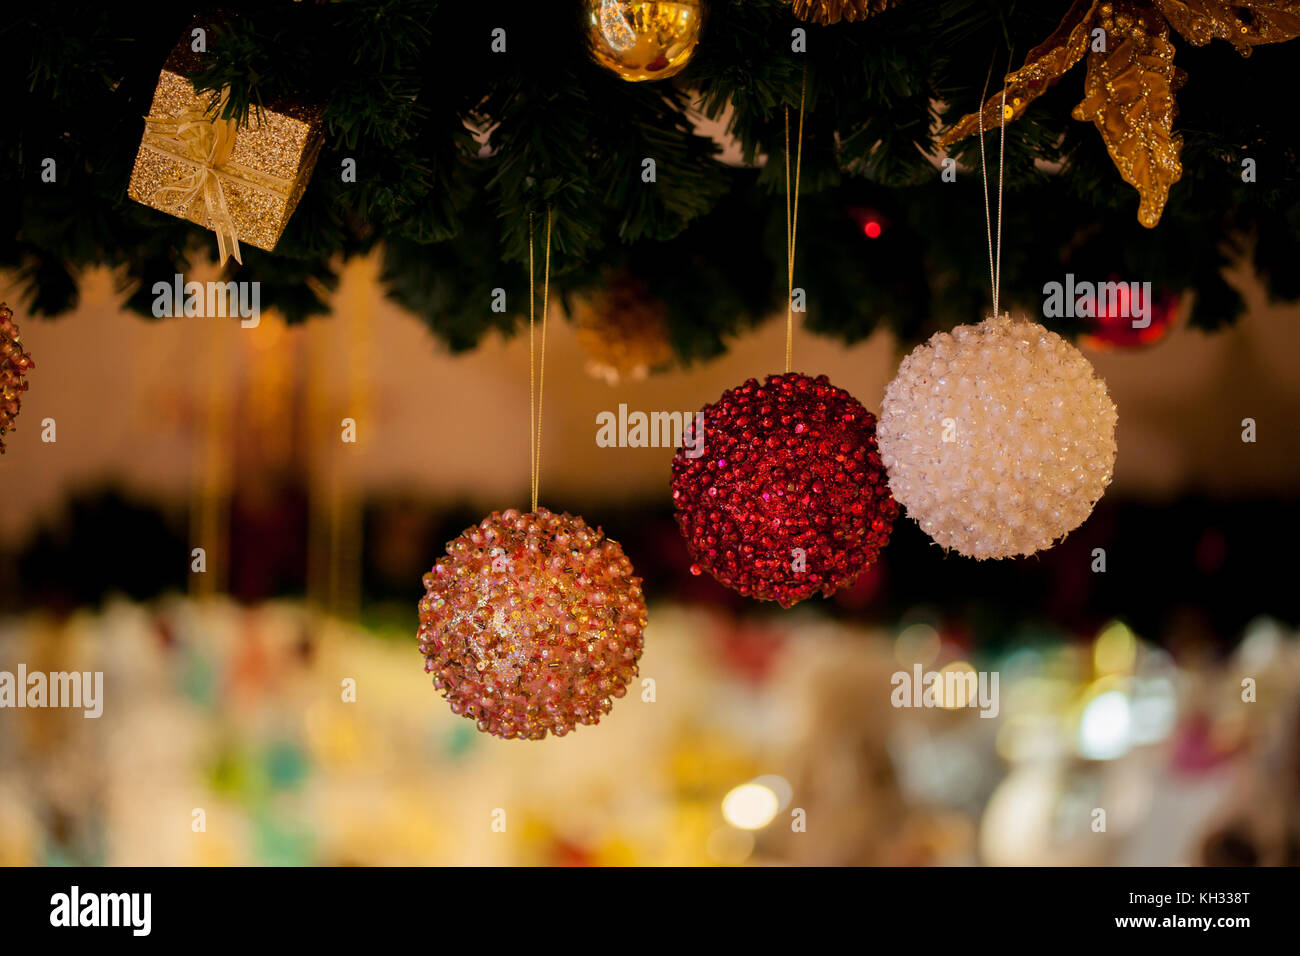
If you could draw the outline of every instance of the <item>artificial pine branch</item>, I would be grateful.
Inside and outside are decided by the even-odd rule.
[[[784,306],[783,113],[807,78],[798,283],[809,291],[809,328],[850,342],[886,325],[907,340],[978,318],[986,305],[988,279],[975,138],[953,153],[966,170],[954,184],[940,180],[933,134],[982,102],[984,83],[1052,31],[1069,0],[910,0],[862,22],[820,27],[795,20],[786,0],[713,0],[696,58],[677,79],[660,84],[626,84],[585,56],[577,0],[507,5],[427,0],[343,0],[328,4],[227,0],[197,84],[213,92],[229,87],[228,111],[242,117],[278,95],[300,92],[325,106],[326,143],[312,181],[274,253],[251,252],[238,277],[263,281],[263,303],[295,321],[323,313],[339,259],[382,247],[385,288],[451,349],[473,348],[488,331],[515,332],[526,309],[527,216],[554,209],[553,275],[560,297],[599,285],[612,270],[628,269],[667,305],[672,340],[684,359],[717,353],[733,335]],[[1283,92],[1292,84],[1291,48],[1261,47],[1246,61],[1224,43],[1179,51],[1190,80],[1179,94],[1184,170],[1157,229],[1145,235],[1133,226],[1134,201],[1090,127],[1069,118],[1082,93],[1065,78],[1008,128],[1003,286],[1009,299],[1037,312],[1042,284],[1068,272],[1100,278],[1117,273],[1197,297],[1192,322],[1209,329],[1236,318],[1245,305],[1220,275],[1233,247],[1249,257],[1274,296],[1300,297],[1294,264],[1300,251],[1300,127]],[[0,149],[0,262],[23,282],[27,312],[56,316],[75,307],[80,272],[101,265],[119,269],[124,304],[147,315],[150,283],[214,255],[211,233],[125,199],[125,189],[161,61],[189,24],[190,12],[156,0],[125,8],[57,1],[7,9],[0,23],[9,61],[0,82],[10,121]],[[760,171],[725,166],[713,141],[696,133],[691,109],[728,120],[746,161],[767,163]],[[876,209],[889,225],[879,240],[865,239],[848,213],[859,206]],[[491,289],[509,289],[511,312],[490,311]],[[490,34],[496,26],[507,30],[507,53],[490,52]],[[791,30],[806,30],[807,54],[791,52]],[[1244,158],[1257,160],[1258,183],[1241,182]],[[356,161],[357,182],[340,181],[342,160]],[[41,181],[46,158],[57,162],[57,182]],[[656,160],[656,182],[640,178],[645,158]]]

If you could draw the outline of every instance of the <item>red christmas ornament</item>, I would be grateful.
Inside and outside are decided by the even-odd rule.
[[[703,409],[704,440],[699,446],[692,421],[673,463],[672,488],[677,520],[693,559],[692,573],[709,572],[719,581],[748,597],[776,601],[786,608],[820,591],[825,597],[852,583],[886,545],[897,511],[877,449],[874,416],[848,393],[830,384],[827,377],[788,373],[769,376],[762,385],[752,378]]]
[[[443,692],[454,712],[476,720],[479,730],[504,738],[543,739],[549,732],[561,737],[579,724],[596,724],[637,674],[647,615],[640,582],[619,545],[577,517],[541,509],[524,515],[513,509],[491,514],[447,545],[447,554],[423,577],[427,595],[419,603],[419,645],[435,687]]]
[[[1162,340],[1172,328],[1178,315],[1181,300],[1178,295],[1170,293],[1154,293],[1148,297],[1140,291],[1134,297],[1130,292],[1129,283],[1120,283],[1114,275],[1109,279],[1120,287],[1113,309],[1109,300],[1104,304],[1098,303],[1099,315],[1089,320],[1087,329],[1080,337],[1081,343],[1100,351],[1150,346]],[[1148,310],[1146,315],[1135,319],[1143,310]]]
[[[4,303],[0,303],[0,454],[5,451],[3,436],[14,427],[14,421],[19,413],[21,395],[28,387],[25,377],[26,373],[35,367],[30,355],[23,351],[18,328],[12,319],[13,313]]]

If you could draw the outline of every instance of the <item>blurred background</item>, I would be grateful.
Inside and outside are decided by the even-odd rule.
[[[598,448],[596,415],[604,410],[693,411],[743,379],[776,370],[783,352],[783,322],[764,322],[715,360],[656,371],[654,342],[622,346],[579,305],[555,303],[548,335],[541,503],[582,515],[620,541],[644,580],[650,615],[640,676],[654,679],[653,700],[634,686],[600,725],[540,743],[494,740],[451,713],[426,676],[415,638],[422,577],[450,539],[490,510],[527,506],[528,337],[490,338],[472,353],[452,357],[420,323],[383,297],[375,257],[346,264],[329,319],[288,326],[272,313],[250,330],[222,318],[142,319],[122,313],[112,273],[87,274],[77,310],[56,321],[25,320],[15,285],[0,278],[36,367],[0,467],[0,670],[103,670],[103,718],[55,708],[0,711],[0,864],[516,864],[1271,865],[1300,863],[1300,614],[1291,546],[1300,530],[1300,308],[1273,305],[1248,275],[1228,275],[1250,306],[1236,326],[1211,333],[1186,328],[1187,302],[1170,302],[1144,342],[1091,328],[1081,341],[1120,410],[1115,481],[1091,518],[1054,550],[1023,560],[983,563],[943,554],[904,516],[882,560],[846,592],[787,611],[746,601],[690,571],[667,493],[671,449]],[[798,335],[795,369],[828,375],[875,411],[902,352],[885,330],[854,346]],[[893,708],[890,675],[918,664],[928,670],[1000,672],[998,716],[967,707]],[[339,441],[343,418],[356,421],[356,444]],[[207,571],[191,573],[193,547],[205,548]],[[1094,548],[1106,549],[1106,572],[1093,572]],[[1243,419],[1256,422],[1256,442],[1242,442]],[[616,296],[593,308],[627,308]]]

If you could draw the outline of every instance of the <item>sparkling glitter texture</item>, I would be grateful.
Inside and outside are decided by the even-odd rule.
[[[1094,122],[1123,178],[1137,189],[1140,197],[1138,220],[1153,229],[1161,217],[1171,187],[1181,176],[1181,137],[1171,130],[1175,112],[1174,93],[1186,77],[1173,63],[1175,49],[1169,38],[1171,28],[1198,47],[1217,37],[1232,43],[1242,55],[1249,55],[1254,45],[1282,42],[1300,36],[1300,4],[1295,0],[1092,0],[1076,0],[1052,36],[1028,52],[1024,66],[1005,76],[1005,108],[1001,89],[986,101],[980,112],[969,114],[938,138],[942,150],[981,128],[988,130],[1023,116],[1029,105],[1087,55],[1086,97],[1072,112],[1075,119]],[[1096,31],[1106,38],[1105,50],[1093,48]]]
[[[821,25],[835,24],[841,21],[854,22],[863,20],[890,7],[896,0],[793,0],[793,12],[797,18]]]
[[[5,452],[4,435],[14,429],[14,421],[19,413],[21,394],[29,387],[24,376],[35,367],[30,354],[23,351],[18,328],[14,322],[12,312],[4,303],[0,303],[0,453]]]
[[[239,129],[228,161],[215,170],[240,242],[272,251],[308,184],[323,141],[322,107],[299,98],[285,98],[250,114],[248,126]],[[147,134],[139,149],[128,186],[128,198],[211,229],[213,225],[202,191],[183,208],[174,208],[157,197],[194,177],[197,159],[185,163],[153,146]],[[150,118],[173,119],[203,115],[215,121],[217,112],[206,113],[212,93],[196,94],[188,76],[202,65],[199,56],[190,50],[188,36],[169,57],[160,75],[150,110]]]
[[[1159,221],[1172,185],[1181,177],[1181,136],[1172,131],[1175,108],[1174,91],[1178,81],[1173,61],[1174,51],[1168,24],[1141,5],[1120,0],[1114,4],[1106,3],[1099,8],[1099,22],[1108,37],[1108,51],[1088,53],[1084,100],[1071,113],[1075,119],[1095,123],[1121,176],[1138,190],[1141,199],[1137,218],[1144,226],[1152,229]]]
[[[1028,555],[1051,545],[1084,522],[1111,479],[1115,455],[1116,409],[1087,359],[1069,343],[1036,323],[1014,320],[1005,315],[936,335],[905,358],[885,394],[878,430],[880,448],[894,496],[938,544],[978,559]]]
[[[419,645],[435,687],[443,692],[454,712],[476,720],[479,730],[504,738],[543,739],[549,732],[562,737],[579,724],[596,724],[637,674],[647,616],[640,581],[618,543],[586,525],[582,518],[540,509],[532,513],[494,512],[447,545],[447,554],[423,577],[427,595],[419,603]]]
[[[876,445],[874,417],[850,394],[830,384],[826,377],[789,373],[769,376],[761,386],[754,378],[724,393],[717,403],[704,407],[704,453],[696,458],[687,457],[696,439],[693,420],[673,462],[672,491],[677,520],[693,559],[692,572],[705,571],[745,596],[776,601],[786,608],[820,591],[825,597],[852,583],[884,547],[899,509],[891,496]]]

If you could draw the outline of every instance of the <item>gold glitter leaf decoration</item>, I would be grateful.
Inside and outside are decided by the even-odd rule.
[[[842,19],[849,22],[863,20],[892,6],[897,0],[793,0],[794,13],[797,18],[823,26],[840,22]]]
[[[1094,122],[1123,178],[1138,190],[1140,197],[1138,220],[1149,229],[1158,223],[1172,185],[1181,177],[1181,137],[1172,132],[1174,67],[1168,24],[1152,12],[1133,3],[1113,3],[1113,12],[1100,21],[1108,36],[1107,51],[1089,53],[1084,100],[1073,111],[1074,119]]]
[[[1249,55],[1254,45],[1286,41],[1300,36],[1300,0],[1076,0],[1052,36],[1029,53],[1024,66],[1004,78],[1005,108],[1001,90],[984,104],[980,113],[970,113],[937,139],[943,150],[980,129],[992,129],[1021,116],[1031,102],[1088,53],[1085,100],[1072,112],[1075,119],[1095,122],[1122,177],[1140,191],[1139,222],[1150,228],[1158,223],[1173,183],[1181,177],[1181,137],[1173,133],[1174,94],[1186,78],[1173,64],[1174,49],[1169,39],[1171,28],[1198,47],[1218,37],[1232,43],[1242,55]],[[1092,50],[1092,31],[1099,25],[1105,30],[1106,50]]]
[[[1084,56],[1089,46],[1091,25],[1099,0],[1076,0],[1055,31],[1046,41],[1030,51],[1023,66],[1005,77],[1005,111],[1003,105],[1004,100],[1001,89],[983,105],[983,129],[993,129],[1020,117],[1032,101],[1041,95]],[[980,113],[970,113],[939,138],[939,146],[944,148],[978,131],[980,127]]]
[[[1217,0],[1154,0],[1154,5],[1174,29],[1193,45],[1202,46],[1217,38],[1230,42],[1243,55],[1249,55],[1254,45],[1285,41],[1300,36],[1300,3],[1295,0],[1240,0],[1231,4]]]

